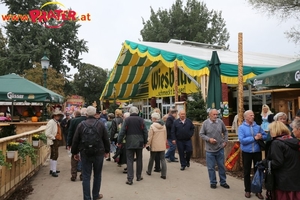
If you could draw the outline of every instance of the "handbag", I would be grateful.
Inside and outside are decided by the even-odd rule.
[[[264,151],[266,147],[266,146],[265,142],[261,139],[255,141],[259,144],[261,151]]]
[[[271,162],[269,159],[268,164],[268,168],[266,169],[265,176],[265,186],[266,190],[271,191],[275,189],[275,178],[273,173],[272,175],[271,166]]]
[[[262,191],[263,175],[263,169],[261,169],[258,167],[251,183],[251,192],[256,193],[261,193]]]

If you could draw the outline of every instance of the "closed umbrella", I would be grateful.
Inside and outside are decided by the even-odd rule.
[[[221,113],[222,95],[222,90],[221,75],[220,64],[221,64],[218,56],[217,51],[213,51],[212,54],[212,56],[209,65],[209,71],[210,69],[209,78],[208,92],[207,99],[207,107],[208,111],[211,109],[216,109],[220,111]]]

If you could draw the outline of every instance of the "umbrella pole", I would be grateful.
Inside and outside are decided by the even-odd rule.
[[[175,61],[174,64],[174,83],[175,83],[174,88],[175,92],[174,90],[175,94],[175,102],[178,102],[178,70],[177,61]]]
[[[242,122],[243,120],[243,116],[244,108],[243,110],[244,105],[243,104],[243,35],[242,33],[238,33],[238,109],[238,124],[239,126]]]

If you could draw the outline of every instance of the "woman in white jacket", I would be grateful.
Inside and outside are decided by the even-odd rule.
[[[151,114],[152,122],[153,122],[150,128],[148,134],[148,139],[147,146],[151,149],[149,162],[148,165],[148,170],[145,172],[149,175],[151,175],[152,170],[153,166],[153,163],[155,159],[156,154],[159,154],[160,158],[161,166],[162,170],[161,171],[161,177],[162,179],[166,179],[166,173],[167,169],[165,157],[166,144],[167,140],[167,134],[165,125],[162,124],[160,119],[160,114],[155,112]]]

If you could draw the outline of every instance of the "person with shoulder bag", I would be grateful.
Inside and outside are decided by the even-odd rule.
[[[270,133],[273,139],[271,143],[269,151],[266,159],[262,161],[267,170],[266,179],[265,185],[267,190],[266,195],[266,200],[274,200],[272,199],[281,200],[296,199],[300,199],[300,175],[299,171],[300,167],[300,142],[296,138],[300,138],[300,119],[295,119],[293,122],[293,131],[295,138],[292,137],[289,130],[285,124],[279,121],[272,122],[269,126]]]
[[[263,140],[264,142],[267,138],[267,135],[262,128],[258,125],[256,123],[254,120],[254,114],[252,110],[248,110],[244,112],[244,122],[239,126],[238,131],[238,137],[241,145],[242,155],[242,159],[244,171],[244,177],[245,197],[250,199],[251,195],[251,177],[250,179],[252,163],[254,167],[254,174],[257,170],[256,163],[262,160],[262,153],[261,148],[259,145],[258,141]],[[255,194],[259,199],[264,199],[264,198],[261,193],[262,191]]]

